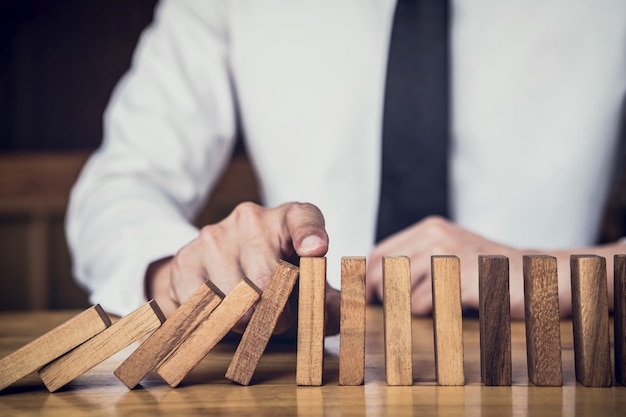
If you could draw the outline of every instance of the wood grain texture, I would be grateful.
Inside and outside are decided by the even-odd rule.
[[[622,385],[626,385],[626,254],[614,255],[614,343],[615,371],[616,381]]]
[[[156,329],[166,320],[156,302],[152,300],[119,320],[106,329],[68,353],[64,355],[47,365],[39,371],[39,375],[50,392],[54,392],[68,383],[127,346],[145,336]]]
[[[303,386],[322,386],[323,380],[324,339],[325,333],[325,297],[326,275],[326,258],[320,257],[301,257],[300,262],[300,272],[299,285],[298,308],[297,352],[296,375],[296,384]]]
[[[612,381],[610,350],[607,274],[605,258],[594,255],[572,255],[570,259],[572,294],[572,317],[574,337],[575,364],[576,378],[582,384],[589,387],[611,387]]]
[[[479,256],[479,309],[481,380],[487,386],[508,386],[512,384],[511,343],[510,324],[509,261],[507,257],[495,255]]]
[[[129,389],[133,389],[147,374],[159,365],[197,326],[202,320],[206,319],[222,300],[225,295],[208,280],[196,290],[174,313],[170,318],[145,341],[113,372]]]
[[[242,385],[249,385],[255,371],[278,321],[280,315],[283,311],[297,279],[298,275],[298,268],[290,263],[280,260],[276,266],[269,282],[264,290],[233,357],[228,368],[225,377]]]
[[[340,313],[340,339],[339,362],[339,385],[362,385],[364,381],[365,357],[365,328],[366,294],[365,290],[366,268],[366,257],[342,257],[341,262],[341,290]]]
[[[386,380],[388,385],[408,386],[413,384],[411,304],[410,259],[404,255],[399,257],[383,257],[383,295],[384,329],[385,362]]]
[[[464,385],[465,381],[464,371],[461,292],[460,261],[457,256],[431,256],[433,311],[433,317],[435,352],[435,366],[437,382],[441,385]]]
[[[68,352],[104,330],[111,325],[110,319],[100,305],[95,305],[51,330],[0,360],[0,391]]]
[[[251,281],[243,280],[227,295],[208,318],[200,323],[188,336],[161,364],[157,369],[157,373],[172,387],[177,387],[184,378],[215,346],[251,308],[260,297],[261,292]]]
[[[556,257],[541,255],[523,256],[523,268],[527,357],[528,376],[532,383],[539,386],[561,386],[563,381],[562,372],[559,304],[557,261]]]

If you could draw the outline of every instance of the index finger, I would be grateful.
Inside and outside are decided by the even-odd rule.
[[[309,256],[316,257],[323,256],[327,253],[329,240],[325,228],[325,223],[324,218],[320,210],[315,205],[308,203],[290,203],[285,213],[285,222],[287,229],[292,241],[293,248],[298,256]]]

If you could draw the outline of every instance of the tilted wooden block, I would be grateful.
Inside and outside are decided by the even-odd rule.
[[[54,392],[114,354],[158,328],[166,319],[157,304],[153,300],[122,318],[100,333],[66,354],[47,365],[39,371],[39,375],[50,392]]]
[[[540,386],[562,386],[562,372],[558,281],[557,266],[557,259],[551,256],[539,255],[523,256],[523,268],[527,357],[528,377],[533,384]]]
[[[170,318],[145,341],[113,372],[129,389],[133,389],[136,385],[182,342],[192,330],[214,310],[224,297],[223,293],[208,280],[196,290],[174,313]]]
[[[249,384],[278,321],[280,315],[283,311],[295,284],[298,274],[298,268],[284,261],[279,261],[275,268],[269,283],[264,290],[233,357],[225,376],[229,379],[242,385],[249,385]]]
[[[616,381],[622,385],[626,385],[626,254],[614,255],[614,339],[615,369]]]
[[[0,360],[0,390],[5,388],[56,359],[104,330],[111,325],[110,319],[99,305],[95,305],[84,311]]]
[[[437,381],[441,385],[464,385],[465,381],[464,371],[462,314],[460,268],[460,259],[455,256],[431,256],[434,336],[435,346],[435,365]]]
[[[484,384],[490,386],[507,386],[512,384],[511,343],[510,311],[509,274],[509,260],[505,256],[479,256],[479,312],[481,379]]]
[[[607,387],[612,385],[612,378],[610,352],[608,298],[606,259],[595,255],[572,255],[570,259],[571,269],[572,303],[572,316],[573,328],[576,378],[582,384],[589,387]]]
[[[388,385],[397,386],[413,386],[412,347],[411,287],[410,261],[407,256],[400,257],[383,257],[383,302],[385,358],[386,380]]]
[[[326,274],[326,258],[302,257],[300,263],[298,318],[296,372],[296,384],[304,386],[322,386],[324,350],[325,322],[325,296]]]
[[[177,387],[184,378],[216,345],[250,309],[260,297],[261,292],[250,280],[244,279],[225,297],[208,318],[200,323],[188,336],[161,364],[157,369],[157,373],[172,387]]]
[[[365,353],[365,313],[366,295],[365,291],[366,257],[342,257],[341,262],[341,290],[340,313],[340,340],[339,363],[339,385],[362,385],[364,381]]]

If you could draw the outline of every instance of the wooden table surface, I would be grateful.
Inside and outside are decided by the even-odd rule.
[[[478,320],[464,319],[464,337],[466,385],[459,387],[439,387],[435,380],[432,323],[430,319],[413,319],[414,371],[414,387],[388,387],[385,382],[383,351],[382,309],[371,306],[367,312],[365,385],[355,387],[338,386],[338,337],[327,338],[323,387],[296,387],[295,382],[295,345],[290,343],[271,343],[261,361],[251,385],[247,387],[239,386],[225,379],[224,374],[236,347],[236,343],[223,342],[174,390],[152,372],[137,389],[130,391],[113,375],[114,369],[132,352],[133,345],[94,368],[54,394],[48,392],[35,373],[0,392],[0,416],[59,416],[68,417],[89,415],[166,416],[220,415],[255,416],[383,416],[435,415],[450,416],[586,416],[626,416],[626,387],[587,388],[575,382],[571,321],[563,321],[561,327],[564,386],[556,388],[534,387],[527,379],[524,323],[512,323],[513,387],[488,387],[480,384]],[[44,312],[0,313],[0,358],[6,355],[76,314],[76,312]]]

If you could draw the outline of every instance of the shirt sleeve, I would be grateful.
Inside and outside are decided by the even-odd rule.
[[[235,114],[228,67],[227,2],[199,0],[173,0],[160,3],[156,9],[154,22],[142,35],[134,55],[131,68],[116,87],[104,117],[104,136],[102,145],[90,158],[72,191],[66,221],[66,228],[76,280],[89,291],[91,302],[100,304],[112,314],[125,315],[145,302],[144,275],[147,267],[152,261],[172,255],[198,235],[191,222],[224,168],[234,143],[235,131]]]

